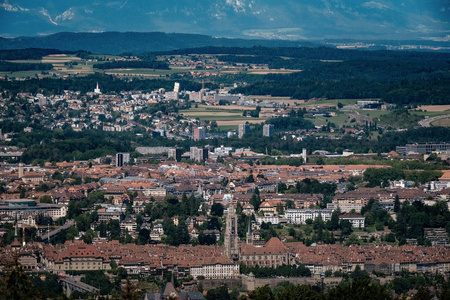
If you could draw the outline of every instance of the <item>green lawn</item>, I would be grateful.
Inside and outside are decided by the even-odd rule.
[[[41,75],[42,70],[32,70],[30,71],[20,71],[14,72],[0,71],[0,76],[6,76],[9,78],[15,77],[16,78],[20,78],[35,77],[36,74],[41,77],[44,75]],[[44,72],[48,72],[53,70],[44,70]]]
[[[421,116],[426,116],[433,117],[443,115],[450,114],[450,110],[445,110],[447,111],[433,112],[415,111],[410,111],[411,114],[415,114]]]
[[[107,74],[120,74],[135,75],[133,74],[142,75],[159,76],[164,75],[168,75],[176,73],[185,73],[189,71],[185,70],[182,70],[182,71],[174,69],[166,70],[157,69],[137,68],[136,69],[128,68],[126,69],[111,69],[105,70],[106,75]]]
[[[389,113],[389,111],[379,110],[357,110],[357,112],[358,112],[362,115],[368,116],[372,118],[379,118],[381,116]]]
[[[222,132],[226,132],[236,130],[238,129],[238,126],[230,125],[224,125],[222,126],[218,126],[220,131]]]
[[[350,122],[349,116],[347,114],[338,112],[336,116],[332,117],[327,117],[319,116],[312,118],[307,118],[310,119],[314,124],[318,126],[322,125],[326,125],[328,121],[335,124],[339,127],[343,127],[341,126]]]

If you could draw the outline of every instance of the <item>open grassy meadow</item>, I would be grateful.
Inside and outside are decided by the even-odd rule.
[[[430,123],[434,126],[450,127],[450,118],[444,118],[446,119],[442,119],[436,120],[437,121]]]
[[[234,107],[225,106],[217,107],[212,107],[201,105],[197,108],[192,108],[188,110],[183,110],[179,112],[183,114],[190,117],[197,118],[202,121],[207,120],[212,121],[216,121],[219,126],[236,126],[242,123],[248,122],[251,123],[261,123],[265,121],[265,119],[259,118],[251,118],[242,116],[244,110],[251,110],[255,108],[250,108],[238,106]]]

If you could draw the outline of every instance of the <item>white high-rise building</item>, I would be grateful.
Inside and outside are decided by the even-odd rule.
[[[128,164],[130,161],[130,153],[117,153],[116,156],[116,167],[122,167],[124,165]]]
[[[179,82],[175,82],[174,84],[174,88],[173,93],[174,91],[174,97],[176,101],[179,97],[180,82],[179,84]]]
[[[274,125],[272,124],[265,124],[263,127],[263,136],[270,137],[273,135],[274,131]]]
[[[238,131],[238,137],[241,138],[247,133],[250,132],[250,128],[249,124],[239,124]]]

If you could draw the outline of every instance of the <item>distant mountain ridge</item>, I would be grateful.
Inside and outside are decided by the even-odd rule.
[[[306,0],[221,0],[209,1],[187,0],[166,0],[162,1],[126,0],[102,1],[80,0],[75,1],[47,0],[43,1],[29,0],[0,0],[0,36],[7,37],[47,35],[59,32],[106,32],[115,31],[196,33],[214,36],[245,38],[285,39],[289,40],[343,38],[388,40],[423,39],[450,40],[450,1],[446,0]]]
[[[82,50],[103,54],[120,54],[126,52],[131,52],[135,54],[146,52],[163,51],[210,46],[221,47],[250,47],[254,46],[281,47],[316,46],[320,44],[306,41],[266,40],[262,39],[258,40],[219,38],[205,35],[191,34],[152,32],[147,33],[133,32],[116,32],[94,33],[77,33],[63,32],[46,36],[36,37],[0,38],[0,49],[50,48],[56,49],[73,51]]]

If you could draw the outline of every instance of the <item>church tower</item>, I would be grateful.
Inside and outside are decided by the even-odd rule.
[[[248,222],[248,230],[246,236],[246,243],[250,245],[253,245],[253,234],[251,230],[251,219],[249,219]]]
[[[226,219],[226,226],[224,238],[224,255],[236,261],[239,259],[239,238],[237,230],[238,228],[237,220],[237,216],[234,208],[231,203],[228,208],[228,213]]]
[[[98,81],[95,90],[94,88],[94,93],[97,94],[102,94],[98,84]]]

